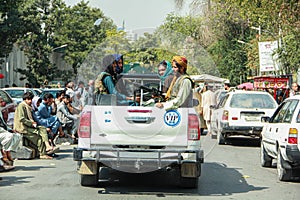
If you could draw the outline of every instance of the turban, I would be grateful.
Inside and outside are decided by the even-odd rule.
[[[173,57],[173,61],[174,61],[179,64],[179,65],[185,69],[187,69],[187,59],[185,57],[181,56],[175,56]]]

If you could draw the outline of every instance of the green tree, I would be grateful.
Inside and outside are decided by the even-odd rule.
[[[278,40],[281,45],[278,52],[281,69],[278,73],[294,73],[298,70],[300,63],[299,57],[300,37],[299,31],[300,17],[300,11],[299,13],[300,2],[297,0],[284,1],[284,0],[275,1],[261,0],[207,0],[206,3],[207,6],[204,10],[202,1],[195,0],[190,4],[191,8],[197,7],[199,12],[204,11],[205,15],[209,20],[207,25],[210,35],[215,37],[209,48],[213,53],[219,53],[214,56],[222,77],[231,78],[235,72],[237,66],[242,66],[240,72],[246,66],[246,71],[248,76],[259,75],[258,41],[269,41]],[[247,57],[247,62],[242,55],[239,64],[236,58],[234,63],[229,59],[234,57],[223,54],[236,51],[237,55],[244,52]],[[244,40],[248,45],[241,45],[242,49],[234,45],[234,40]],[[184,2],[183,0],[174,0],[178,8],[182,6]],[[220,63],[235,64],[228,67],[228,71],[222,70],[225,66]],[[251,29],[251,27],[261,28],[261,36],[257,30]]]
[[[77,75],[77,69],[83,62],[87,57],[90,52],[104,41],[107,36],[107,30],[112,30],[116,28],[111,19],[105,17],[103,12],[99,9],[95,8],[90,8],[86,2],[82,1],[75,6],[69,7],[64,10],[65,15],[61,16],[56,28],[54,36],[55,45],[59,46],[63,44],[67,44],[68,46],[64,58],[72,67],[74,75]],[[96,20],[100,19],[101,23],[98,25],[94,25]],[[56,13],[60,16],[62,14]]]
[[[23,8],[23,15],[24,25],[28,31],[22,39],[21,39],[19,44],[24,51],[28,59],[26,68],[17,69],[17,72],[21,73],[24,76],[20,79],[27,79],[33,86],[37,86],[46,79],[52,80],[56,69],[51,63],[49,57],[51,53],[52,48],[50,44],[51,40],[51,36],[53,33],[52,25],[51,14],[50,14],[54,8],[52,8],[52,1],[42,0],[30,0],[32,1],[27,1]]]
[[[83,1],[72,7],[67,7],[63,0],[31,0],[26,2],[25,6],[23,8],[24,16],[23,14],[24,25],[28,31],[23,38],[21,38],[19,43],[28,58],[27,68],[17,69],[18,72],[24,75],[21,79],[26,79],[34,85],[38,85],[46,79],[50,81],[57,77],[65,80],[72,79],[76,76],[78,68],[85,59],[88,54],[94,48],[106,37],[106,30],[115,28],[111,20],[105,17],[101,9],[91,8]],[[59,66],[55,66],[51,60],[51,55],[55,49],[60,48],[63,44],[65,47],[63,53],[64,59],[68,64],[72,66],[72,70],[61,70]],[[95,21],[100,18],[103,20],[99,27],[94,25]]]
[[[228,11],[232,11],[231,7],[239,11],[240,15],[247,23],[248,28],[252,26],[260,27],[261,31],[261,35],[259,35],[260,41],[279,40],[281,46],[279,48],[278,52],[281,65],[281,71],[278,73],[293,73],[297,71],[300,65],[299,51],[300,41],[299,27],[300,21],[300,11],[299,13],[300,2],[297,0],[284,1],[284,0],[275,1],[261,0],[257,1],[245,0],[228,0],[224,1],[216,1],[218,2],[222,2],[228,10]],[[249,68],[253,62],[249,62]],[[253,37],[248,39],[252,42]]]
[[[0,54],[0,58],[5,57],[12,51],[13,45],[21,35],[25,32],[26,32],[24,25],[23,27],[24,22],[21,17],[22,13],[20,9],[19,8],[23,6],[24,0],[0,0]]]
[[[188,73],[193,74],[198,74],[205,73],[219,76],[219,72],[214,62],[206,50],[207,46],[213,41],[211,39],[207,39],[207,27],[206,22],[203,17],[199,16],[178,16],[174,14],[169,14],[166,19],[164,24],[160,27],[158,31],[161,38],[161,44],[171,52],[175,55],[176,54],[180,54],[185,56],[189,59],[189,64]]]
[[[125,36],[127,34],[123,31],[118,31],[114,28],[115,29],[106,30],[105,34],[107,38],[103,38],[101,43],[97,44],[97,46],[91,51],[88,54],[83,61],[78,69],[77,77],[76,78],[81,81],[87,82],[87,81],[92,79],[94,80],[103,69],[102,62],[102,60],[105,55],[112,54],[119,54],[126,55],[126,59],[127,55],[130,50],[130,44],[128,40]]]

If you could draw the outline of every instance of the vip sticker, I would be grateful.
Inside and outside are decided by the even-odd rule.
[[[181,117],[179,113],[175,110],[169,110],[171,111],[167,111],[164,116],[164,120],[165,124],[169,125],[167,126],[172,126],[172,127],[176,126],[180,123],[181,119]]]

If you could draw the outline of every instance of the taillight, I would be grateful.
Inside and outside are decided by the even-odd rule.
[[[297,144],[298,142],[298,132],[296,128],[291,128],[289,129],[288,142],[290,144]]]
[[[90,138],[91,124],[91,112],[89,111],[85,112],[83,112],[81,116],[78,130],[78,136],[81,138]]]
[[[200,140],[200,135],[199,120],[197,115],[193,114],[189,114],[188,117],[188,140]]]
[[[229,113],[227,110],[224,110],[222,116],[222,120],[228,121],[228,117]]]

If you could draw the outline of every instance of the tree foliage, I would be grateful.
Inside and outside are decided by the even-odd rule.
[[[258,63],[258,57],[254,55],[258,55],[257,42],[260,41],[269,41],[278,40],[281,46],[279,48],[278,52],[281,65],[281,70],[276,74],[293,73],[298,70],[300,61],[299,54],[299,48],[294,48],[300,46],[299,34],[300,22],[300,2],[297,0],[286,1],[282,0],[275,1],[259,0],[255,1],[249,0],[230,0],[222,1],[217,0],[216,2],[224,8],[230,13],[237,13],[240,19],[244,20],[245,30],[248,30],[251,34],[247,35],[243,35],[243,39],[247,42],[251,44],[253,48],[247,48],[248,62],[247,66],[251,69],[253,66],[258,67],[253,63]],[[261,36],[257,30],[253,30],[253,27],[260,28]],[[234,20],[234,16],[228,19]],[[256,40],[254,40],[256,36]]]
[[[13,45],[21,35],[25,32],[26,32],[26,27],[23,26],[24,22],[21,17],[22,13],[19,8],[23,6],[24,0],[0,0],[0,54],[0,58],[8,56],[8,54],[12,51]]]
[[[300,24],[299,16],[300,4],[298,0],[287,1],[283,0],[274,1],[262,0],[222,0],[192,1],[190,7],[194,13],[187,16],[179,16],[172,13],[167,16],[165,23],[156,30],[154,34],[146,34],[133,43],[126,39],[126,33],[122,31],[116,31],[116,27],[111,19],[107,18],[100,9],[88,7],[88,2],[82,1],[72,7],[66,5],[63,0],[0,0],[0,57],[6,57],[11,50],[14,43],[19,39],[17,44],[23,49],[27,56],[28,60],[27,66],[17,70],[26,79],[34,85],[38,85],[46,79],[51,80],[55,78],[70,79],[81,73],[90,78],[98,68],[97,59],[108,53],[120,53],[126,55],[128,62],[138,61],[151,66],[153,72],[155,67],[162,59],[170,60],[172,56],[178,54],[185,55],[189,61],[188,73],[192,74],[205,73],[228,78],[235,84],[245,81],[247,76],[259,75],[258,42],[262,41],[279,40],[280,46],[278,53],[281,69],[278,73],[293,73],[298,70],[300,61],[299,55],[300,51],[300,36],[299,32]],[[51,54],[58,49],[62,52],[63,58],[73,69],[63,72],[60,66],[55,66],[51,59]],[[179,9],[186,2],[182,0],[174,0]],[[261,35],[252,27],[260,27]],[[247,44],[239,44],[238,40],[243,40]],[[89,59],[89,55],[93,55],[93,59]],[[95,24],[96,19],[101,23]],[[61,48],[62,44],[66,48]]]
[[[102,61],[104,57],[105,56],[109,54],[119,54],[126,55],[130,50],[130,45],[128,39],[126,39],[125,35],[127,34],[123,31],[117,31],[116,29],[106,30],[105,36],[106,34],[107,36],[102,42],[97,44],[88,54],[78,68],[78,72],[76,78],[79,82],[80,81],[88,82],[88,80],[94,80],[103,69],[103,66]]]
[[[23,75],[22,79],[27,79],[32,85],[39,85],[46,79],[50,81],[56,78],[64,79],[64,80],[76,77],[78,68],[92,50],[99,43],[106,37],[106,30],[115,28],[112,21],[104,16],[103,12],[99,9],[89,7],[88,4],[82,1],[72,7],[66,5],[63,0],[28,0],[24,5],[22,19],[27,32],[19,39],[19,43],[28,58],[27,67],[16,70]],[[64,59],[72,68],[72,70],[61,69],[60,66],[55,66],[51,59],[51,55],[58,49],[63,52]],[[93,25],[97,19],[103,19],[99,26]],[[61,48],[63,45],[65,48]]]
[[[64,10],[65,14],[63,18],[57,26],[54,36],[57,45],[68,44],[67,50],[64,58],[68,63],[72,65],[74,75],[78,74],[77,73],[77,69],[80,65],[86,58],[89,53],[107,37],[106,30],[116,29],[116,26],[114,26],[112,20],[104,16],[104,13],[100,9],[94,8],[89,7],[88,4],[83,1],[73,7],[69,7]],[[97,19],[102,19],[101,23],[97,26],[94,24]]]
[[[159,28],[159,34],[163,39],[162,46],[163,46],[173,53],[173,55],[178,54],[186,56],[188,58],[189,64],[188,72],[191,74],[199,74],[204,73],[219,76],[220,74],[218,70],[214,61],[207,51],[207,47],[213,42],[214,34],[208,33],[208,28],[206,20],[200,16],[178,16],[174,14],[171,14],[167,16],[164,24]],[[211,37],[210,39],[209,34]]]
[[[281,45],[277,53],[280,61],[281,70],[276,74],[294,73],[298,70],[300,61],[299,55],[300,37],[299,31],[300,25],[300,2],[297,0],[292,0],[288,1],[282,0],[275,1],[261,0],[208,0],[203,4],[203,2],[199,4],[200,1],[195,0],[191,2],[191,6],[202,6],[201,9],[208,20],[207,24],[208,35],[213,36],[212,42],[208,45],[208,49],[214,58],[218,69],[222,77],[231,79],[235,84],[239,83],[238,79],[244,81],[247,76],[259,75],[259,68],[258,45],[258,41],[271,41],[278,40]],[[177,6],[181,7],[184,2],[183,0],[174,0]],[[243,40],[244,44],[237,44],[237,40]],[[207,4],[207,10],[203,9],[204,4]],[[261,30],[261,35],[254,28]]]
[[[51,53],[51,48],[50,42],[52,42],[51,36],[53,33],[52,21],[50,13],[52,13],[55,8],[52,7],[52,1],[42,0],[31,0],[24,3],[22,19],[24,20],[24,27],[26,27],[27,32],[20,40],[19,44],[22,49],[25,53],[28,59],[26,68],[20,68],[16,70],[23,75],[20,79],[27,79],[32,85],[37,86],[46,79],[51,80],[53,79],[54,73],[57,69],[51,63],[49,57]]]

